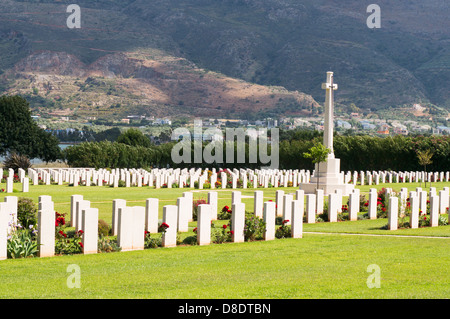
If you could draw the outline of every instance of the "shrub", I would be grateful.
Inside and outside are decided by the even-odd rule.
[[[421,215],[420,217],[419,215],[419,227],[426,227],[431,225],[429,216],[425,215]]]
[[[101,234],[98,243],[98,252],[101,253],[117,252],[121,251],[121,247],[117,245],[117,240],[110,239],[109,237],[105,237],[102,235]]]
[[[232,211],[228,206],[224,206],[220,212],[218,214],[218,219],[221,220],[227,220],[231,218]]]
[[[231,227],[228,225],[224,225],[219,228],[214,228],[212,229],[211,240],[214,243],[221,244],[225,242],[230,242],[231,240],[231,231],[227,230]]]
[[[154,248],[161,247],[162,245],[162,241],[161,237],[152,237],[150,233],[146,231],[145,232],[145,236],[144,247],[147,248]]]
[[[29,158],[28,157],[24,155],[20,155],[14,152],[11,152],[5,159],[3,163],[4,168],[8,169],[10,168],[14,169],[15,172],[17,172],[19,168],[26,170],[31,167],[31,163]]]
[[[190,245],[196,245],[198,244],[197,239],[197,235],[191,235],[193,236],[189,236],[185,238],[182,242],[183,244]]]
[[[16,258],[24,258],[37,256],[38,248],[37,240],[35,235],[36,231],[34,227],[23,228],[22,226],[18,225],[13,225],[13,229],[7,241],[7,257],[15,259]]]
[[[98,222],[98,235],[101,236],[106,236],[110,235],[111,228],[107,222],[101,219],[99,219]]]
[[[265,231],[266,225],[266,224],[263,219],[257,217],[253,214],[249,216],[246,216],[245,220],[244,231],[244,237],[246,241],[253,241],[258,239],[262,239]]]
[[[81,230],[77,231],[67,232],[66,231],[65,213],[61,213],[55,212],[55,236],[56,240],[55,247],[55,254],[77,254],[82,252],[83,246],[81,240],[84,232]]]
[[[275,233],[275,237],[279,239],[291,237],[291,227],[288,225],[286,224],[290,221],[288,220],[283,220],[282,225],[278,228],[276,229]]]
[[[448,219],[442,215],[439,216],[438,225],[440,226],[444,226],[448,225]]]
[[[73,233],[67,233],[62,230],[59,230],[56,235],[55,253],[58,254],[68,254],[68,255],[81,253],[83,246],[81,242],[82,236],[84,232],[80,230]]]
[[[17,213],[17,217],[18,223],[24,227],[25,228],[29,228],[32,224],[33,226],[37,224],[37,208],[36,204],[34,204],[33,200],[28,198],[19,198],[18,201]]]

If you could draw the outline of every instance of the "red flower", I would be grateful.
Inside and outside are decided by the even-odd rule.
[[[56,227],[61,225],[61,226],[65,225],[65,219],[62,217],[58,217],[57,219],[56,217],[55,224]]]
[[[68,236],[62,231],[57,232],[62,236],[66,238]]]
[[[81,236],[84,232],[83,230],[79,230],[78,232]]]
[[[84,248],[84,244],[83,246],[82,242],[79,242],[80,247],[83,248]]]
[[[222,229],[226,229],[227,227],[228,226],[224,224],[222,227],[224,228]]]
[[[197,228],[196,226],[193,230],[194,233],[197,233]]]
[[[289,220],[283,220],[282,224],[283,223],[284,224],[289,222]]]

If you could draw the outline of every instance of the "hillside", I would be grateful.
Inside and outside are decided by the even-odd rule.
[[[17,92],[31,96],[34,105],[63,109],[70,108],[72,113],[117,116],[132,112],[144,112],[160,116],[178,114],[247,117],[319,111],[317,102],[322,103],[324,96],[321,86],[326,71],[333,70],[340,90],[336,93],[337,105],[344,108],[354,102],[358,108],[377,110],[415,104],[430,105],[450,109],[450,94],[447,88],[450,78],[450,42],[449,7],[445,0],[377,1],[382,9],[382,29],[369,29],[366,25],[368,1],[298,0],[226,0],[219,1],[195,0],[184,1],[174,0],[77,0],[82,9],[82,29],[70,30],[65,26],[67,17],[66,8],[72,1],[30,0],[3,0],[0,5],[0,91]]]
[[[290,92],[281,87],[271,87],[252,84],[198,68],[186,59],[157,54],[154,50],[150,53],[142,51],[108,54],[88,65],[83,63],[74,56],[62,52],[40,51],[32,54],[17,63],[11,71],[6,72],[5,77],[15,77],[13,89],[6,91],[11,94],[20,94],[28,97],[36,111],[44,112],[52,109],[53,113],[74,116],[95,116],[101,118],[114,118],[134,114],[141,114],[158,117],[184,115],[192,116],[235,117],[255,119],[259,116],[275,116],[281,113],[310,115],[313,110],[316,114],[320,108],[311,96],[297,92]]]

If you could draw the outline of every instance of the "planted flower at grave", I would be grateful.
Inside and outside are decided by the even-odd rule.
[[[226,220],[231,218],[232,211],[228,206],[224,206],[220,212],[219,211],[218,218],[220,220]]]
[[[159,227],[158,230],[158,232],[163,233],[163,234],[166,233],[166,232],[169,227],[169,225],[163,222]]]
[[[75,231],[66,231],[67,226],[65,220],[65,213],[61,213],[55,212],[55,237],[56,241],[55,246],[55,253],[60,255],[67,254],[77,254],[82,252],[83,245],[81,241],[84,233],[83,230]]]
[[[275,233],[275,237],[279,239],[283,238],[287,238],[291,236],[291,229],[289,225],[286,224],[290,221],[288,220],[284,220],[283,219],[282,224],[279,228],[277,228]]]
[[[231,237],[232,233],[229,231],[226,230],[230,227],[229,226],[225,224],[220,228],[213,228],[213,230],[211,236],[211,240],[213,243],[222,244],[222,243],[231,241]]]

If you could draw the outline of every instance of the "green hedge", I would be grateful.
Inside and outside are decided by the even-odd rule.
[[[434,152],[433,163],[427,167],[427,171],[450,171],[450,136],[411,137],[399,136],[385,138],[366,136],[336,136],[334,140],[334,149],[336,157],[341,159],[341,170],[347,171],[374,170],[414,171],[423,169],[418,162],[416,151],[430,149]],[[262,163],[249,164],[248,157],[248,144],[246,151],[246,163],[217,164],[219,165],[188,163],[174,164],[171,160],[171,151],[175,142],[150,147],[132,146],[116,142],[102,141],[104,142],[88,142],[69,147],[65,151],[65,158],[70,166],[77,167],[115,168],[162,167],[199,167],[256,168],[260,167]],[[280,141],[279,164],[279,169],[314,169],[311,160],[303,157],[303,153],[309,150],[316,139],[321,139],[321,137],[299,139],[288,139]],[[224,153],[223,160],[227,159]]]

